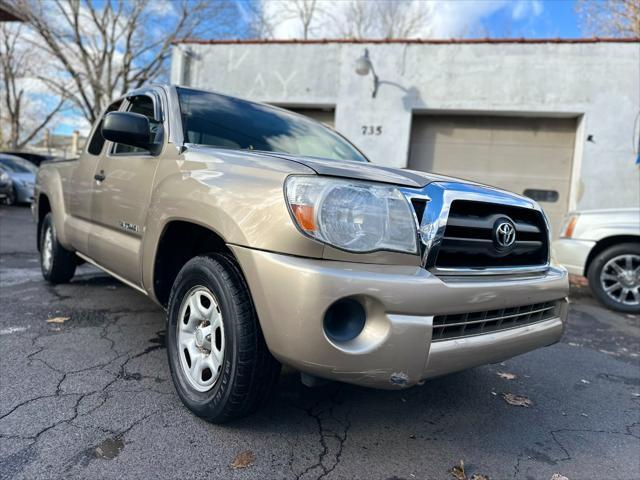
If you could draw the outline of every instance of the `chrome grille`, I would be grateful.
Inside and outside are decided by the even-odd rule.
[[[544,272],[549,266],[549,231],[546,219],[539,206],[530,199],[496,189],[479,185],[454,182],[438,181],[429,184],[420,190],[403,188],[403,192],[413,206],[421,242],[422,265],[436,275],[499,275]],[[515,241],[508,245],[502,245],[496,235],[506,219],[515,228]]]
[[[531,209],[472,201],[456,200],[452,202],[444,233],[435,264],[439,268],[496,268],[544,265],[548,259],[548,233],[542,213]],[[515,228],[515,241],[512,247],[504,251],[497,245],[493,236],[496,223],[502,220],[510,222]]]
[[[553,301],[516,307],[485,311],[459,314],[442,315],[434,316],[432,341],[440,341],[489,333],[523,326],[545,320],[557,316],[559,305],[558,301]]]

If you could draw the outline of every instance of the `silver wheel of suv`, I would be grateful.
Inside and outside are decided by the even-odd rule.
[[[191,387],[200,392],[206,392],[212,388],[220,375],[225,349],[225,339],[223,322],[219,304],[210,290],[203,286],[196,286],[185,295],[179,313],[179,320],[176,326],[176,339],[180,362],[183,372]]]
[[[601,286],[604,291],[612,300],[623,305],[636,306],[640,305],[640,255],[632,254],[623,254],[615,257],[606,262],[600,273],[600,280]]]

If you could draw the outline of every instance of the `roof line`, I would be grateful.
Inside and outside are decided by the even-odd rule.
[[[223,45],[228,44],[432,44],[436,45],[445,44],[542,44],[546,43],[561,44],[611,43],[640,43],[640,37],[626,38],[609,38],[593,37],[591,38],[490,38],[466,39],[344,39],[310,39],[306,40],[298,39],[217,39],[213,40],[201,39],[183,39],[174,41],[173,44],[209,44],[214,45],[219,44]]]

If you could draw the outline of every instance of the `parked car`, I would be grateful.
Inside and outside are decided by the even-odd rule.
[[[37,168],[29,162],[21,158],[15,156],[4,154],[0,154],[0,165],[10,178],[11,182],[11,187],[8,191],[4,200],[5,204],[12,205],[16,203],[29,203],[33,200],[35,179]]]
[[[628,208],[624,209],[590,210],[571,213],[567,216],[560,238],[553,243],[554,255],[557,261],[565,266],[571,274],[586,276],[591,290],[596,298],[607,307],[614,310],[632,313],[640,313],[640,208]]]
[[[19,157],[24,159],[28,161],[36,166],[38,166],[44,161],[54,160],[55,156],[35,153],[31,152],[17,151],[4,151],[0,153],[1,154],[6,154]]]
[[[277,381],[281,362],[302,371],[304,383],[313,384],[318,377],[373,387],[392,389],[405,388],[447,373],[502,360],[559,341],[567,314],[568,274],[564,268],[549,263],[549,227],[538,203],[522,196],[473,183],[420,172],[372,165],[355,146],[326,126],[285,110],[218,94],[173,86],[152,86],[133,91],[111,105],[94,126],[86,151],[75,161],[48,162],[39,169],[34,207],[43,277],[52,283],[67,282],[74,274],[78,257],[102,268],[167,309],[167,356],[176,390],[187,408],[210,421],[219,422],[248,414],[266,399]]]

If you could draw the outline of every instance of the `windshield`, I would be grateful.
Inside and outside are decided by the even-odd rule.
[[[275,108],[213,93],[181,88],[177,88],[185,137],[185,142],[225,148],[268,151],[338,160],[350,160],[366,162],[367,160],[355,147],[335,132],[319,123],[301,116]]]
[[[37,167],[31,163],[21,158],[13,156],[4,155],[0,155],[0,164],[7,170],[14,173],[36,173]]]

